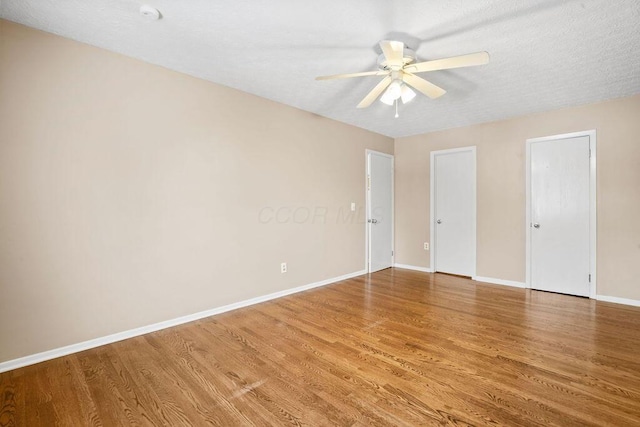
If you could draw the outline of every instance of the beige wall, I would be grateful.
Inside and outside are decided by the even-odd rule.
[[[0,22],[0,362],[357,271],[364,269],[364,218],[338,218],[339,211],[347,212],[351,202],[364,206],[365,148],[392,153],[394,140],[211,83],[5,21]],[[294,221],[287,221],[289,210],[280,210],[279,223],[269,220],[279,207],[300,208]],[[281,262],[288,261],[289,273],[282,275],[279,270]],[[315,219],[305,220],[307,210],[315,211]]]
[[[396,262],[429,268],[429,253],[423,250],[423,242],[429,241],[429,187],[430,151],[476,145],[477,149],[477,276],[525,282],[525,140],[530,138],[597,129],[597,294],[640,300],[640,285],[637,269],[640,264],[640,95],[602,103],[416,136],[397,139],[395,143],[396,171]]]

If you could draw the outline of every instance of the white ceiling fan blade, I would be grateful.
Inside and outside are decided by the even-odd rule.
[[[389,85],[392,81],[391,76],[388,75],[373,88],[367,95],[357,106],[357,108],[365,108],[371,105],[378,97]]]
[[[471,54],[429,61],[407,65],[404,70],[411,73],[415,73],[440,70],[466,67],[482,65],[489,63],[489,54],[486,52],[479,52]]]
[[[401,66],[403,65],[404,43],[396,41],[387,41],[385,40],[380,42],[380,46],[383,53],[387,61],[387,65],[394,66],[394,65]]]
[[[380,76],[390,74],[386,71],[377,71],[362,72],[356,73],[342,74],[323,76],[316,77],[315,81],[316,80],[326,80],[337,79],[357,77],[367,76],[371,76],[375,75]]]
[[[403,81],[416,89],[427,96],[432,99],[438,98],[446,93],[446,91],[438,86],[410,73],[403,73]]]

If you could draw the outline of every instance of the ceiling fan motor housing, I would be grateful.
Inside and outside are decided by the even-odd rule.
[[[416,55],[414,50],[405,46],[403,53],[403,66],[416,61]],[[378,66],[382,70],[392,70],[392,67],[388,65],[387,59],[384,54],[380,54],[377,61]]]

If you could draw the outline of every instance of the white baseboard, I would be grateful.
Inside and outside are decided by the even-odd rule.
[[[424,272],[428,273],[432,273],[433,272],[431,268],[415,266],[403,264],[397,264],[397,263],[392,266],[395,268],[399,268],[411,270]]]
[[[256,304],[341,281],[365,274],[366,270],[362,270],[341,276],[261,296],[200,312],[153,324],[70,345],[7,361],[0,363],[0,373],[75,353],[119,341],[179,325],[222,313]]]
[[[477,276],[473,276],[471,280],[487,283],[499,285],[515,287],[520,288],[526,288],[526,284],[524,282],[520,282],[493,278]]]
[[[633,306],[640,307],[640,300],[636,300],[616,297],[607,296],[601,295],[597,295],[596,300],[602,301]]]

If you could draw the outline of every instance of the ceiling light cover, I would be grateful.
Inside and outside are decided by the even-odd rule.
[[[388,105],[393,105],[395,101],[401,97],[402,91],[402,83],[398,80],[394,80],[389,86],[380,99],[382,102]]]
[[[400,80],[394,80],[389,86],[389,87],[386,92],[391,97],[395,100],[396,99],[400,98],[401,94],[401,86],[402,84]]]
[[[405,85],[402,86],[401,91],[401,97],[403,104],[405,104],[409,102],[415,98],[416,94],[414,91],[405,84]]]
[[[391,106],[394,104],[395,100],[395,99],[391,97],[385,92],[382,96],[381,95],[380,101],[385,104]]]

